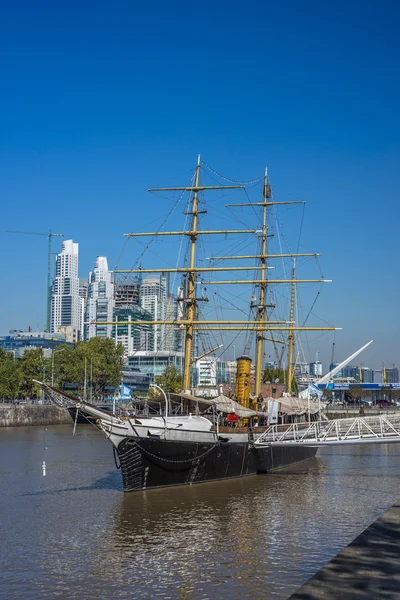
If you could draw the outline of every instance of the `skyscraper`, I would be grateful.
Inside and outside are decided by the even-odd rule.
[[[140,288],[140,303],[142,307],[152,315],[153,320],[162,320],[165,312],[165,305],[164,301],[167,295],[167,282],[165,277],[161,276],[160,277],[148,278],[144,279]],[[159,325],[153,325],[154,337],[154,350],[157,351],[163,349],[163,337],[164,329]]]
[[[135,321],[149,321],[153,320],[153,316],[138,305],[127,305],[114,307],[113,316],[113,321],[117,323],[121,321],[121,325],[115,323],[112,327],[112,337],[116,344],[120,343],[124,346],[127,357],[136,351],[153,351],[153,325],[135,325]]]
[[[81,337],[84,337],[84,330],[85,314],[86,306],[88,291],[88,279],[79,279],[79,286],[80,308],[80,321],[79,328],[81,333]]]
[[[177,327],[173,325],[161,325],[162,331],[161,348],[162,350],[171,352],[176,350],[177,346],[176,341]],[[172,321],[177,319],[177,302],[173,295],[170,295],[162,300],[162,318],[168,321]]]
[[[321,377],[322,375],[322,364],[320,361],[316,360],[316,361],[310,363],[309,367],[310,371],[310,374],[315,377]]]
[[[398,383],[399,381],[399,370],[393,364],[393,368],[387,368],[385,369],[386,373],[385,380],[386,378],[386,383]]]
[[[102,256],[98,256],[96,260],[94,270],[89,273],[89,280],[86,304],[85,317],[85,340],[89,340],[93,337],[111,337],[112,325],[102,324],[113,320],[114,296],[114,284],[112,280],[112,274],[108,269],[107,257]],[[92,320],[97,324],[91,324]]]
[[[114,282],[114,291],[115,307],[137,306],[139,303],[140,290],[141,278],[137,276],[131,276],[125,275],[123,276],[119,276]]]
[[[56,257],[56,262],[55,275],[52,287],[51,308],[51,331],[54,332],[58,326],[70,326],[79,330],[80,322],[80,304],[79,289],[78,266],[78,243],[74,243],[73,240],[65,240],[62,244],[62,250]]]

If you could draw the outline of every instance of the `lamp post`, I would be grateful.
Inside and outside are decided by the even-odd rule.
[[[66,349],[64,348],[57,350],[53,350],[52,355],[52,387],[54,387],[54,357],[55,353],[64,351]]]
[[[150,383],[150,387],[154,387],[161,391],[164,396],[165,400],[166,407],[165,410],[165,418],[169,417],[168,416],[168,400],[165,392],[161,387],[156,384],[152,383],[151,385]]]

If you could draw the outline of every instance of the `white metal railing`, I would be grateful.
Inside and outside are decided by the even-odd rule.
[[[264,447],[274,445],[299,445],[318,446],[340,444],[383,442],[400,442],[400,416],[389,417],[385,415],[381,415],[374,417],[361,417],[349,419],[339,419],[328,421],[319,421],[308,423],[295,423],[286,426],[278,425],[272,425],[254,441],[256,447]]]

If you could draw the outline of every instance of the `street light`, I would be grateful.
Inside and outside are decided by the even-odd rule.
[[[52,387],[54,387],[54,357],[55,353],[64,351],[65,349],[66,348],[62,348],[58,350],[53,350],[52,355]]]
[[[167,418],[168,414],[168,400],[165,392],[161,387],[156,384],[152,383],[151,385],[150,383],[150,387],[154,387],[161,391],[164,396],[166,405],[165,412],[165,418]]]

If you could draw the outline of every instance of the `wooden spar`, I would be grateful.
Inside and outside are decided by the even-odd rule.
[[[198,215],[200,214],[199,207],[198,192],[209,190],[240,189],[244,187],[232,185],[226,186],[205,186],[199,185],[200,163],[200,156],[198,156],[198,161],[195,176],[195,185],[191,186],[170,188],[152,188],[148,191],[188,191],[194,193],[191,201],[192,207],[191,213],[192,219],[191,228],[189,231],[177,232],[162,232],[144,233],[124,234],[129,237],[171,235],[187,235],[190,239],[190,256],[189,267],[186,272],[188,276],[187,279],[187,297],[185,301],[186,310],[185,337],[184,367],[183,378],[183,390],[190,392],[190,380],[193,349],[193,337],[195,316],[197,307],[197,302],[195,294],[196,284],[196,276],[197,270],[195,264],[195,256],[196,244],[198,235],[219,234],[254,234],[259,230],[214,230],[210,231],[198,230]]]
[[[182,319],[180,320],[160,320],[138,321],[114,321],[100,322],[106,325],[125,325],[129,324],[134,325],[178,325],[176,326],[187,325],[191,323],[196,325],[201,324],[238,324],[261,324],[265,321],[231,320],[224,321],[220,320],[189,320]],[[268,323],[273,325],[284,324],[289,324],[289,321],[277,320],[279,321],[268,321]],[[90,322],[90,324],[95,324],[95,322]]]
[[[329,283],[333,280],[321,279],[303,279],[299,280],[289,279],[286,280],[280,279],[275,280],[269,279],[267,281],[268,284],[295,283]],[[198,283],[206,285],[212,285],[235,284],[262,284],[265,280],[260,279],[259,280],[255,280],[223,281],[202,281]]]
[[[191,237],[201,235],[222,234],[220,235],[233,234],[253,234],[259,232],[256,229],[248,230],[199,230],[192,228],[191,230],[185,231],[161,232],[128,233],[123,236],[130,237],[160,236],[185,235]],[[197,217],[199,211],[194,212],[193,208],[193,217]]]
[[[271,190],[268,180],[267,168],[264,172],[263,202],[230,204],[226,206],[249,207],[262,207],[261,223],[259,229],[237,229],[199,230],[199,215],[205,211],[199,209],[199,192],[211,190],[244,189],[243,185],[210,186],[200,185],[200,156],[198,158],[193,185],[181,187],[163,188],[150,188],[150,192],[185,191],[191,193],[190,206],[185,214],[192,216],[188,231],[166,231],[135,233],[125,233],[127,237],[187,236],[189,240],[189,267],[157,269],[116,269],[114,273],[179,273],[186,274],[186,297],[182,299],[184,310],[184,318],[176,320],[132,321],[121,321],[101,322],[102,325],[113,325],[117,326],[128,325],[136,326],[165,325],[184,328],[185,336],[184,361],[182,387],[184,391],[189,391],[191,382],[191,366],[193,362],[193,337],[195,331],[256,331],[255,384],[256,397],[261,393],[262,385],[264,346],[265,340],[278,341],[264,336],[266,331],[275,331],[289,332],[289,349],[294,331],[329,331],[338,329],[334,327],[297,327],[293,320],[293,309],[289,321],[267,321],[267,288],[269,284],[292,284],[292,306],[294,286],[299,283],[327,283],[332,280],[320,279],[295,279],[294,272],[291,279],[267,279],[268,270],[273,268],[266,263],[270,259],[304,257],[318,257],[318,253],[291,253],[269,254],[267,240],[274,235],[268,232],[268,214],[267,209],[274,205],[297,204],[304,204],[304,201],[275,202],[271,200]],[[259,285],[259,302],[253,306],[258,313],[254,321],[243,320],[199,320],[197,314],[198,304],[202,298],[196,298],[196,287],[196,285]],[[196,267],[196,244],[200,235],[228,235],[235,234],[253,235],[260,241],[259,254],[247,255],[209,257],[209,261],[253,259],[259,261],[256,266],[222,267]],[[247,271],[256,271],[255,276],[260,278],[250,280],[200,281],[200,273],[229,272],[240,272]]]
[[[209,267],[197,267],[192,270],[189,268],[177,268],[155,269],[142,269],[120,270],[115,270],[114,273],[184,273],[193,272],[197,273],[200,272],[231,271],[249,271],[260,270],[264,268],[260,266],[253,266],[249,265],[244,267],[215,267],[217,268]],[[273,269],[275,267],[268,267],[269,269]]]
[[[225,206],[229,207],[233,206],[240,207],[264,206],[280,205],[287,204],[305,204],[305,201],[284,201],[280,202],[270,201],[263,201],[265,202],[251,203],[244,203],[226,204]]]
[[[264,258],[269,259],[281,258],[304,257],[317,257],[321,255],[317,253],[300,253],[302,254],[296,253],[282,253],[284,254],[279,254],[255,255],[246,255],[230,256],[226,256],[208,257],[207,260],[221,260],[244,259],[260,259]]]

